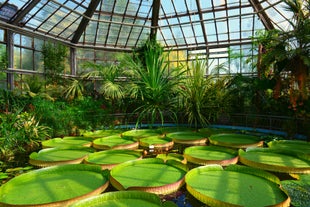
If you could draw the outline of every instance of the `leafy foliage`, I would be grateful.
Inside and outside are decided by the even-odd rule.
[[[196,128],[201,127],[205,127],[209,124],[209,120],[216,120],[218,117],[218,115],[228,109],[229,99],[226,88],[227,82],[225,77],[216,79],[212,75],[205,77],[205,71],[211,70],[208,60],[200,60],[196,58],[196,60],[192,62],[187,71],[188,76],[184,82],[182,93],[181,104],[184,108],[185,114],[188,119],[188,123]]]
[[[287,31],[274,30],[266,31],[261,31],[257,33],[256,42],[263,47],[261,57],[258,62],[260,66],[258,69],[263,74],[268,74],[273,76],[278,83],[274,89],[274,97],[278,99],[281,95],[281,92],[287,93],[290,100],[291,107],[296,111],[298,107],[303,105],[308,100],[309,94],[309,89],[307,84],[310,68],[310,40],[309,36],[310,30],[310,22],[309,1],[291,0],[285,0],[283,1],[286,5],[285,9],[293,13],[294,14],[292,19],[288,21],[291,28]],[[285,71],[287,77],[281,76]],[[284,80],[288,80],[285,85]],[[282,90],[286,88],[286,92]]]
[[[67,48],[63,45],[59,43],[46,42],[42,47],[43,60],[44,64],[44,69],[46,74],[47,80],[47,84],[53,84],[58,83],[62,80],[61,75],[61,73],[64,73],[65,65],[65,61],[67,57]]]
[[[169,62],[167,60],[167,54],[163,54],[163,50],[155,41],[147,41],[143,50],[143,55],[139,54],[135,54],[132,58],[127,58],[128,65],[132,83],[129,88],[129,93],[130,97],[141,100],[141,105],[136,108],[135,112],[138,113],[137,125],[145,119],[152,125],[157,119],[163,124],[165,120],[165,115],[166,115],[176,121],[177,120],[176,109],[178,99],[177,99],[179,92],[179,85],[183,80],[185,71],[180,68],[176,68],[168,69]]]

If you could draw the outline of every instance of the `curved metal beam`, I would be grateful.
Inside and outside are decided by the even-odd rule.
[[[152,19],[151,26],[150,39],[156,39],[156,38],[158,27],[159,13],[161,2],[160,0],[153,0],[152,11]]]
[[[82,34],[85,30],[89,22],[101,0],[92,0],[89,5],[86,11],[85,12],[83,17],[77,29],[74,34],[73,38],[72,38],[71,42],[75,44],[78,43],[79,40],[82,35]]]

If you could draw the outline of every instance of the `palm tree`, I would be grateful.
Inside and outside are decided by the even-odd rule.
[[[94,81],[99,81],[100,85],[98,89],[98,92],[103,95],[106,99],[110,100],[115,107],[115,103],[121,104],[121,100],[126,96],[126,82],[125,82],[119,79],[124,76],[124,71],[122,67],[115,64],[108,65],[98,64],[89,62],[85,64],[85,66],[94,69],[90,72],[89,72],[82,76],[83,78],[90,79]]]

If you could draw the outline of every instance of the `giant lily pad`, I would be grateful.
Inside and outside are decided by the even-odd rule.
[[[127,138],[139,140],[139,139],[151,136],[156,136],[160,135],[161,132],[159,130],[153,129],[132,129],[134,130],[129,130],[122,133],[122,136]]]
[[[78,138],[75,139],[71,138],[64,138],[66,139],[60,138],[53,138],[48,140],[42,141],[42,147],[45,148],[63,147],[77,146],[81,146],[90,147],[92,143],[93,142],[85,140]]]
[[[186,167],[181,163],[173,160],[169,160],[165,163],[162,159],[156,158],[149,158],[145,159],[133,161],[129,161],[118,165],[113,168],[110,173],[110,182],[116,189],[121,190],[137,190],[159,194],[169,194],[178,190],[184,183],[184,177],[186,173]]]
[[[166,127],[158,128],[158,130],[162,133],[160,134],[166,135],[166,134],[178,132],[183,131],[187,131],[192,132],[196,130],[193,128],[185,127],[181,127],[181,126],[179,127]]]
[[[108,172],[103,172],[99,166],[95,166],[82,164],[75,164],[73,165],[63,165],[44,168],[26,173],[18,176],[12,179],[0,187],[0,206],[60,206],[66,206],[76,201],[93,195],[97,195],[103,192],[108,186]]]
[[[246,165],[257,168],[270,171],[288,173],[310,173],[310,161],[308,157],[301,154],[292,152],[266,148],[253,148],[246,151],[239,149],[239,158],[240,162]]]
[[[222,128],[206,127],[207,128],[202,128],[198,130],[201,133],[208,137],[215,134],[231,133],[237,132],[235,131],[237,130]]]
[[[187,161],[183,155],[178,153],[162,153],[164,154],[159,154],[155,157],[158,158],[162,159],[166,162],[168,160],[173,160],[178,161],[184,164],[188,163],[187,162]]]
[[[222,147],[212,146],[193,146],[185,149],[184,154],[184,156],[188,162],[194,163],[200,165],[215,164],[219,164],[223,166],[225,166],[231,164],[236,164],[238,161],[238,151],[236,150],[226,148]]]
[[[103,137],[110,136],[114,135],[121,134],[121,132],[124,130],[118,129],[106,129],[108,130],[103,130],[87,131],[83,132],[82,135],[86,137],[98,138]]]
[[[229,133],[226,133],[222,134],[215,134],[210,136],[209,139],[210,144],[215,145],[227,147],[238,148],[257,147],[263,146],[263,142],[260,138],[260,137],[250,135],[240,134]]]
[[[161,137],[157,135],[156,136],[152,136],[140,139],[139,141],[139,145],[143,148],[151,149],[155,151],[168,151],[173,148],[174,143],[171,140],[164,137]]]
[[[139,143],[140,142],[131,140],[132,139],[123,138],[119,135],[113,135],[102,138],[98,138],[93,141],[93,147],[97,149],[136,149],[139,147]]]
[[[48,149],[43,149],[38,152],[34,152],[30,154],[30,158],[29,163],[36,166],[43,167],[55,165],[66,164],[76,164],[81,163],[92,151],[93,153],[93,149],[89,148],[46,148]]]
[[[264,171],[244,166],[232,165],[225,168],[225,170],[219,165],[208,165],[195,168],[188,172],[186,176],[186,187],[190,194],[202,202],[210,206],[220,207],[227,206],[241,206],[250,207],[257,206],[255,207],[272,206],[289,206],[290,199],[286,193],[279,188],[280,182],[278,178],[271,174]]]
[[[173,140],[173,142],[180,144],[198,145],[205,145],[207,140],[207,138],[202,134],[197,132],[189,131],[179,131],[181,132],[168,133],[166,136],[171,139]]]
[[[272,141],[267,143],[267,144],[270,148],[277,149],[292,151],[297,152],[295,153],[299,153],[308,154],[306,155],[310,156],[310,143],[305,141],[295,140],[280,140],[276,141]]]
[[[110,169],[115,166],[121,163],[132,160],[141,159],[142,157],[141,153],[132,150],[124,149],[121,149],[117,150],[108,150],[97,152],[90,154],[86,159],[85,157],[85,162],[91,164],[96,164],[100,165],[103,169]]]
[[[151,193],[139,191],[117,191],[115,192],[111,192],[105,193],[101,195],[91,197],[80,201],[72,205],[71,207],[125,207],[123,206],[130,207],[168,207],[168,205],[163,204],[163,203],[158,195]],[[170,202],[169,201],[169,206],[172,207],[176,207],[176,205],[175,205]]]

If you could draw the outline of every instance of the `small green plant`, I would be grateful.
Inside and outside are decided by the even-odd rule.
[[[16,154],[21,154],[30,152],[34,149],[38,148],[40,141],[49,137],[50,137],[50,128],[46,126],[40,125],[34,115],[26,112],[19,111],[8,113],[1,113],[0,116],[0,159],[6,161],[10,161],[14,158]]]

